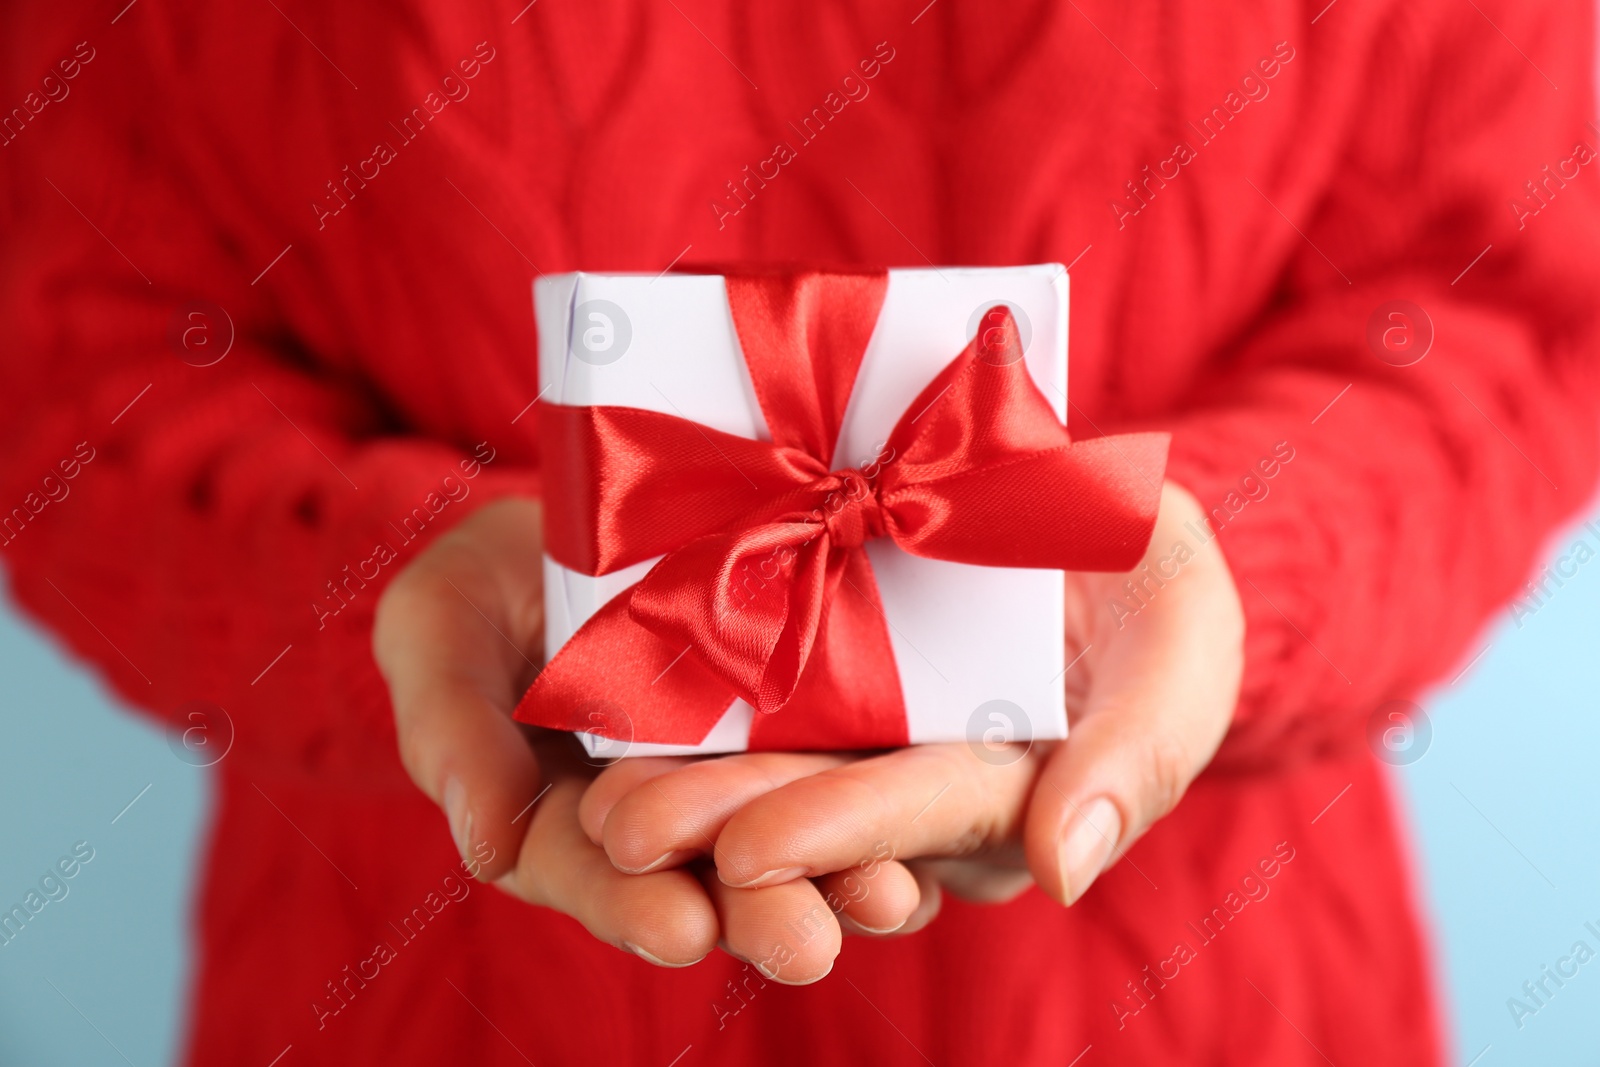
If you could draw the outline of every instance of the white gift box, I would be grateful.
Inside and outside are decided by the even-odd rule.
[[[1067,727],[1064,698],[1064,583],[1061,571],[988,567],[916,557],[880,537],[865,545],[878,585],[902,688],[911,743],[968,741],[982,758],[1009,760],[1013,750],[996,753],[997,742],[1065,738]],[[735,332],[722,276],[698,274],[575,274],[540,277],[534,284],[542,400],[553,404],[626,406],[676,415],[743,438],[770,439]],[[1018,320],[1026,368],[1059,418],[1065,423],[1069,278],[1058,263],[1010,268],[890,269],[885,299],[844,416],[834,466],[871,462],[905,410],[933,377],[966,347],[986,310],[1005,302]],[[546,556],[546,654],[552,656],[606,602],[644,576],[654,559],[597,578],[569,569]],[[693,746],[617,741],[589,734],[577,735],[592,756],[728,753],[746,750],[754,709],[736,699],[702,743]],[[606,697],[601,677],[594,697]]]

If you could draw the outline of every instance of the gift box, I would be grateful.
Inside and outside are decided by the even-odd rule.
[[[518,720],[576,731],[591,756],[734,752],[754,748],[825,749],[968,741],[982,757],[1004,742],[1066,737],[1063,569],[1128,569],[1150,536],[1165,450],[1164,435],[1142,434],[1072,444],[1065,434],[1069,278],[1059,264],[837,272],[768,269],[720,274],[571,274],[538,278],[533,289],[539,337],[540,425],[546,516],[546,668],[517,708]]]

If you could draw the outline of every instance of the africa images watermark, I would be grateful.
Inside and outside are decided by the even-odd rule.
[[[420,937],[423,930],[451,904],[463,902],[472,892],[473,881],[483,866],[493,860],[496,851],[486,841],[474,845],[474,856],[460,862],[461,876],[451,873],[442,877],[439,890],[430,890],[410,912],[400,918],[398,927],[392,920],[388,925],[395,935],[392,939],[386,936],[377,942],[369,955],[352,965],[346,964],[335,978],[326,981],[327,996],[311,1002],[311,1009],[317,1021],[317,1030],[325,1029],[329,1019],[342,1013],[368,985],[382,974],[382,969],[399,958],[400,951]]]
[[[1577,977],[1585,964],[1596,957],[1596,950],[1585,940],[1580,939],[1572,945],[1569,953],[1558,958],[1553,967],[1549,964],[1542,965],[1538,977],[1524,982],[1521,989],[1523,996],[1507,998],[1506,1007],[1519,1031],[1526,1026],[1526,1020],[1536,1015],[1551,1002],[1567,982]],[[1594,922],[1584,922],[1584,929],[1600,943],[1600,930]]]
[[[72,847],[69,855],[64,855],[45,871],[38,881],[37,888],[30,887],[19,904],[0,914],[0,949],[10,945],[49,903],[63,901],[70,891],[70,881],[96,856],[93,847],[86,841],[78,841]]]
[[[1229,924],[1238,920],[1249,904],[1264,902],[1271,890],[1270,884],[1296,856],[1296,850],[1285,840],[1275,845],[1272,854],[1259,860],[1254,867],[1239,880],[1238,889],[1229,891],[1218,906],[1201,919],[1198,928],[1192,921],[1185,924],[1194,937],[1193,946],[1186,937],[1175,941],[1170,956],[1145,966],[1141,978],[1125,982],[1127,996],[1120,995],[1110,1000],[1110,1010],[1117,1020],[1119,1030],[1124,1029],[1128,1020],[1142,1013],[1166,986],[1180,975],[1183,968],[1199,958],[1199,951],[1220,937]]]
[[[1192,520],[1185,523],[1185,528],[1196,541],[1195,546],[1181,538],[1175,542],[1168,554],[1152,564],[1144,563],[1132,577],[1124,581],[1121,598],[1108,600],[1107,605],[1120,629],[1152,602],[1157,593],[1170,581],[1176,579],[1183,566],[1194,558],[1198,548],[1207,544],[1252,503],[1265,500],[1270,492],[1269,481],[1277,476],[1296,457],[1295,449],[1286,441],[1280,441],[1239,480],[1238,490],[1227,493],[1221,502],[1209,510],[1206,524],[1198,525]]]
[[[44,475],[40,483],[41,492],[31,491],[24,496],[22,503],[0,518],[0,548],[6,547],[20,536],[24,529],[41,514],[50,503],[64,501],[71,492],[70,482],[80,474],[83,468],[96,458],[97,452],[86,440],[76,445],[73,454],[58,461],[59,478],[55,472]]]
[[[71,87],[68,83],[81,73],[82,67],[95,60],[97,53],[87,40],[77,43],[71,56],[59,60],[54,71],[43,76],[38,89],[31,90],[24,95],[20,104],[0,118],[0,147],[10,146],[36,120],[50,103],[62,103],[70,95]]]
[[[831,122],[836,121],[850,104],[865,101],[871,90],[869,82],[880,74],[883,67],[893,61],[897,51],[887,42],[879,42],[871,56],[861,59],[854,70],[840,78],[839,91],[829,91],[818,105],[800,119],[798,125],[792,120],[787,125],[795,134],[794,142],[784,138],[776,143],[770,155],[753,165],[744,165],[740,180],[725,182],[729,194],[721,200],[711,200],[710,206],[719,230],[724,229],[728,219],[741,213],[767,184],[781,175],[783,168],[799,158],[799,150],[813,143]]]
[[[398,549],[386,539],[378,542],[369,556],[351,565],[346,563],[338,576],[325,582],[327,593],[320,602],[313,602],[310,606],[317,619],[319,631],[326,628],[327,622],[353,603],[369,582],[377,579],[383,568],[398,559],[401,551],[422,536],[424,530],[452,503],[462,503],[471,493],[470,481],[478,476],[484,467],[496,458],[496,450],[485,441],[478,444],[472,457],[461,459],[458,464],[462,477],[443,476],[438,491],[429,491],[420,503],[396,525],[391,521],[389,526],[397,532]]]
[[[1522,628],[1527,620],[1539,612],[1567,582],[1576,578],[1580,567],[1597,555],[1596,545],[1600,545],[1600,527],[1593,519],[1582,525],[1583,534],[1562,554],[1541,570],[1535,578],[1524,584],[1524,596],[1512,601],[1511,616],[1518,629]]]
[[[1286,40],[1276,43],[1272,54],[1259,60],[1255,68],[1241,76],[1238,90],[1230,90],[1218,105],[1202,116],[1198,126],[1192,121],[1186,123],[1195,135],[1195,145],[1186,139],[1176,142],[1169,157],[1157,162],[1153,168],[1146,164],[1139,179],[1125,181],[1127,196],[1124,201],[1108,200],[1119,230],[1125,229],[1128,220],[1140,214],[1166,185],[1180,176],[1183,168],[1199,158],[1199,151],[1215,141],[1250,103],[1264,101],[1270,93],[1270,83],[1297,54]]]
[[[382,169],[398,158],[398,150],[412,143],[449,104],[463,102],[471,92],[469,82],[480,74],[483,66],[495,60],[497,52],[486,40],[476,45],[472,56],[461,59],[457,65],[460,77],[453,72],[442,77],[439,90],[432,90],[396,125],[391,121],[389,126],[397,135],[394,141],[380,140],[375,143],[371,155],[357,162],[354,169],[347,163],[342,169],[342,179],[326,181],[327,195],[309,204],[318,221],[318,230],[325,229],[328,219],[340,214],[366,185],[380,176]]]
[[[711,1004],[720,1031],[751,1002],[768,981],[778,979],[782,966],[792,962],[797,954],[787,941],[776,944],[766,958],[759,961],[746,961],[736,978],[725,981],[726,993]],[[848,904],[858,904],[870,895],[871,883],[883,866],[895,857],[893,845],[880,839],[873,847],[872,854],[855,865],[860,874],[851,873],[839,882],[843,896],[829,890],[823,901],[834,916],[840,915]],[[792,936],[802,945],[807,944],[823,931],[826,920],[822,905],[814,905],[798,919],[786,922]]]
[[[1595,148],[1583,140],[1574,144],[1571,157],[1556,163],[1554,169],[1548,164],[1543,165],[1539,178],[1526,181],[1524,185],[1525,197],[1509,199],[1509,207],[1518,224],[1518,231],[1525,229],[1529,219],[1541,213],[1568,184],[1580,176],[1581,168],[1596,160]]]

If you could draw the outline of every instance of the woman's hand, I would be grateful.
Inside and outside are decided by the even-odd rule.
[[[510,714],[536,672],[542,652],[543,620],[540,506],[535,500],[507,499],[483,507],[427,548],[388,586],[377,608],[373,649],[392,696],[402,762],[418,787],[444,809],[456,846],[472,871],[515,896],[572,915],[596,937],[659,964],[685,965],[706,956],[718,939],[718,920],[708,894],[695,875],[681,868],[638,877],[620,873],[578,827],[577,805],[594,774],[571,737],[520,727]]]
[[[719,879],[730,887],[775,886],[807,878],[829,880],[880,853],[908,862],[922,894],[907,931],[937,909],[937,884],[972,899],[1007,899],[1034,880],[1055,900],[1069,905],[1154,822],[1172,809],[1215,752],[1231,720],[1242,669],[1243,614],[1231,576],[1214,539],[1202,544],[1196,532],[1206,530],[1204,511],[1187,491],[1168,483],[1149,551],[1133,574],[1068,574],[1067,691],[1071,731],[1067,742],[979,753],[966,744],[924,745],[866,758],[796,754],[748,754],[716,760],[627,760],[604,771],[582,802],[583,826],[619,868],[661,871],[712,850]]]
[[[444,810],[455,843],[470,871],[520,899],[576,917],[595,937],[662,966],[684,966],[706,956],[719,941],[733,953],[753,960],[779,982],[803,983],[823,976],[838,952],[840,930],[833,912],[859,917],[863,926],[899,925],[921,899],[915,880],[902,866],[867,857],[874,893],[868,898],[846,872],[815,884],[805,880],[739,893],[722,884],[706,862],[687,867],[678,861],[647,873],[621,873],[581,828],[578,811],[596,771],[569,735],[520,726],[510,714],[537,671],[544,638],[540,506],[533,500],[511,499],[485,506],[426,549],[388,586],[377,609],[373,651],[391,692],[402,761],[416,785]],[[781,923],[809,922],[808,935],[777,955],[766,951]],[[635,776],[653,761],[627,761]]]

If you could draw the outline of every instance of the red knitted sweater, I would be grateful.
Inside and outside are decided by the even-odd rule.
[[[17,597],[134,704],[162,717],[197,698],[226,707],[238,739],[223,762],[200,902],[191,1063],[300,1063],[1039,1063],[1299,1063],[1432,1064],[1441,1055],[1424,949],[1383,779],[1362,742],[1372,709],[1446,674],[1594,479],[1600,177],[1590,172],[1590,5],[1582,0],[1368,2],[889,4],[623,0],[319,5],[107,1],[86,6],[22,5],[2,34],[0,542]],[[832,977],[807,989],[728,985],[740,966],[720,954],[687,971],[662,971],[593,941],[574,923],[477,888],[396,932],[456,866],[443,818],[404,780],[368,637],[378,590],[433,534],[499,494],[538,491],[531,279],[541,270],[662,270],[677,259],[1072,265],[1071,428],[1079,436],[1152,425],[1174,432],[1173,475],[1211,508],[1248,614],[1248,672],[1233,734],[1188,799],[1069,912],[1032,893],[1004,908],[954,906],[918,937],[848,945]],[[1374,313],[1396,299],[1425,310],[1432,347],[1412,366],[1391,319]],[[475,478],[442,483],[476,453]]]

